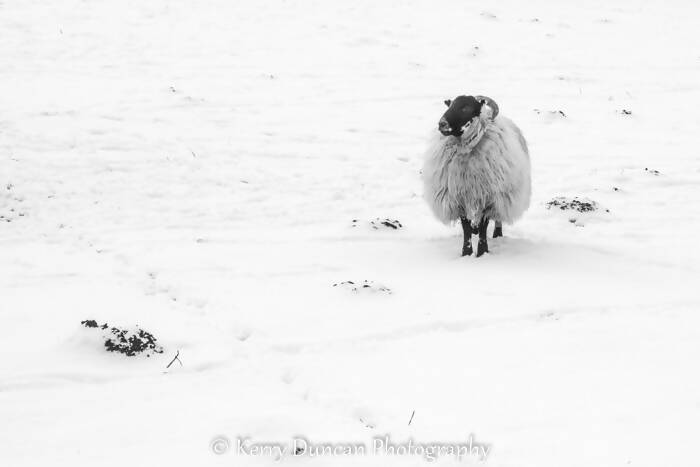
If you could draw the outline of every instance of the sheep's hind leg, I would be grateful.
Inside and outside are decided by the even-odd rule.
[[[464,239],[463,241],[462,256],[468,256],[472,255],[473,251],[471,241],[472,229],[470,221],[465,217],[460,218],[463,230]]]
[[[497,221],[495,223],[495,227],[493,233],[493,238],[503,237],[502,227],[502,223]]]
[[[480,222],[478,229],[479,235],[479,239],[476,257],[480,257],[485,253],[489,252],[488,248],[487,237],[487,229],[489,221],[488,217],[483,217]]]

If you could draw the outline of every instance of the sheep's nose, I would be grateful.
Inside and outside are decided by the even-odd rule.
[[[449,124],[445,118],[444,117],[440,119],[438,127],[440,132],[445,135],[450,134],[452,130]]]

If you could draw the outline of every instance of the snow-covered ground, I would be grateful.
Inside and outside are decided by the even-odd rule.
[[[495,466],[696,466],[700,413],[700,268],[700,175],[697,112],[700,101],[700,53],[696,1],[515,2],[422,1],[122,0],[12,0],[0,2],[0,399],[0,465],[269,465],[274,457],[237,455],[236,438],[285,443],[300,435],[315,443],[365,443],[371,452],[373,438],[389,435],[393,442],[466,442],[470,436],[491,448],[485,463]],[[533,202],[526,216],[491,244],[490,255],[460,258],[461,230],[437,223],[423,201],[419,172],[426,142],[444,109],[443,100],[461,94],[487,94],[521,127],[529,141],[533,168]],[[96,331],[79,325],[86,318],[126,327],[138,325],[156,335],[166,352],[147,358],[106,353]],[[421,455],[381,456],[283,456],[282,462],[295,465],[425,465]],[[545,208],[557,196],[590,198],[602,209],[582,216]],[[479,464],[480,458],[442,455],[435,465]],[[401,230],[370,223],[377,218],[401,221]],[[340,282],[375,281],[355,293]],[[178,350],[181,363],[165,369]]]

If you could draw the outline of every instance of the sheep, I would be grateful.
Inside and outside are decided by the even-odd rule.
[[[526,142],[520,130],[511,120],[499,115],[499,107],[493,99],[483,96],[462,96],[444,102],[448,109],[440,119],[435,137],[427,152],[422,174],[426,200],[439,220],[448,225],[460,218],[464,235],[462,256],[472,255],[471,235],[478,233],[479,239],[476,257],[488,252],[487,231],[489,220],[495,220],[494,238],[503,236],[502,224],[515,222],[529,206],[531,189],[529,153]]]

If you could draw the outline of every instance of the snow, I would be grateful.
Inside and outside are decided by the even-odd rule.
[[[9,1],[0,3],[0,83],[0,310],[0,465],[271,465],[275,457],[237,455],[236,440],[287,443],[299,436],[316,443],[366,443],[388,434],[395,443],[465,443],[470,437],[491,447],[485,464],[496,466],[695,466],[695,435],[700,427],[700,380],[693,369],[700,356],[699,278],[700,180],[695,112],[700,102],[700,58],[694,2],[547,2],[387,1],[383,2],[128,0]],[[461,258],[461,228],[447,228],[433,218],[422,198],[419,172],[426,143],[444,109],[443,100],[465,93],[490,95],[527,136],[532,157],[533,202],[524,218],[491,242],[488,256]],[[140,326],[155,335],[165,354],[131,358],[105,352],[98,334],[79,325],[88,318],[120,327]],[[281,462],[297,465],[425,465],[421,455],[283,456]],[[580,214],[545,207],[557,196],[595,200],[602,209]],[[480,465],[478,456],[442,456],[435,465]],[[217,456],[210,446],[218,436],[227,438],[229,450]],[[371,227],[376,218],[398,220],[404,228]],[[372,282],[370,288],[332,287],[345,281]],[[182,362],[165,369],[178,350]]]

